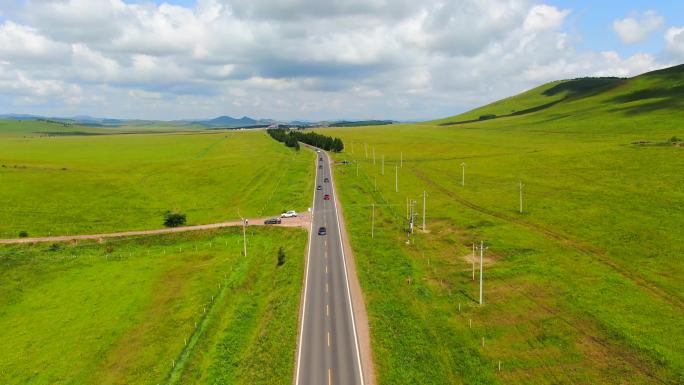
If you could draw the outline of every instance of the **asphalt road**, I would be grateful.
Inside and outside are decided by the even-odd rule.
[[[363,380],[357,336],[354,321],[344,254],[335,201],[335,196],[329,159],[326,153],[320,151],[317,169],[315,188],[320,185],[323,189],[315,191],[313,207],[313,219],[305,282],[302,316],[295,379],[295,385],[344,385],[363,384]],[[326,227],[326,235],[318,235],[320,227]],[[324,200],[324,194],[330,195],[330,200]],[[326,177],[330,182],[323,182]]]

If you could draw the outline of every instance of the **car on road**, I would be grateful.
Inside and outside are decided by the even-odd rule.
[[[326,235],[326,228],[324,227],[320,227],[318,231],[318,235]]]
[[[281,218],[284,218],[297,217],[297,215],[296,211],[290,210],[292,211],[288,211],[281,214]]]
[[[281,219],[277,217],[273,217],[275,218],[270,218],[265,220],[264,223],[265,224],[267,225],[272,224],[281,224]]]
[[[324,200],[330,200],[330,196],[329,194],[325,194],[324,196]]]
[[[319,165],[319,169],[322,169],[322,165]]]
[[[321,157],[319,157],[319,161],[322,161],[324,159]]]
[[[329,178],[325,177],[327,178],[324,178],[324,182],[327,182],[325,183],[329,182]]]
[[[322,186],[320,185],[318,185],[317,187],[317,191],[318,189],[319,191],[322,190]]]

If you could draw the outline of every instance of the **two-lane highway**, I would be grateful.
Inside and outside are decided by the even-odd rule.
[[[364,384],[360,360],[358,340],[353,312],[345,259],[335,200],[336,200],[329,157],[322,151],[317,154],[317,168],[315,188],[321,185],[321,190],[314,190],[313,214],[305,281],[295,379],[295,385],[343,385]],[[322,226],[326,229],[326,235],[319,235],[319,230]],[[323,199],[327,193],[329,200]]]

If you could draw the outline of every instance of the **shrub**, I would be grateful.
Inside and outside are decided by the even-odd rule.
[[[494,114],[488,114],[484,115],[481,115],[479,118],[479,120],[487,120],[496,118],[496,115]]]
[[[278,266],[282,266],[285,262],[285,258],[286,256],[284,251],[282,247],[280,247],[278,251],[278,260],[277,264]]]
[[[675,143],[675,142],[679,142],[683,139],[681,139],[676,136],[674,136],[670,138],[670,142]]]
[[[19,235],[20,238],[27,238],[29,234],[28,233],[27,231],[20,231],[18,235]]]
[[[167,227],[177,227],[182,225],[186,223],[186,215],[181,213],[176,213],[169,211],[167,211],[164,215],[164,225]]]

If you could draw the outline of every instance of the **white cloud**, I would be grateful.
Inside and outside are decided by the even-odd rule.
[[[570,10],[560,10],[555,7],[546,5],[535,5],[530,9],[524,22],[523,28],[527,31],[541,31],[557,29],[561,27],[566,17],[570,14]]]
[[[648,38],[650,34],[662,28],[665,22],[664,18],[656,13],[655,11],[650,10],[640,14],[639,14],[623,19],[615,20],[613,23],[613,29],[623,43],[629,44],[633,44],[642,42]]]
[[[684,58],[684,27],[673,27],[668,29],[665,35],[666,47],[667,51],[679,57],[680,58]]]
[[[576,35],[565,32],[565,22],[572,11],[529,0],[422,0],[337,0],[329,3],[316,0],[200,0],[192,7],[138,0],[133,4],[118,0],[29,0],[3,9],[6,20],[0,27],[0,106],[8,111],[22,103],[36,103],[52,116],[79,108],[78,114],[173,119],[227,114],[294,119],[361,118],[407,118],[444,116],[554,79],[600,74],[627,75],[659,66],[653,55],[635,55],[624,58],[615,53],[575,52]],[[684,55],[681,29],[672,29],[665,35],[670,53]],[[658,17],[645,12],[634,19],[642,29],[653,28],[651,19]]]
[[[34,29],[27,26],[17,24],[11,21],[8,21],[0,26],[0,58],[12,62],[16,61],[35,60],[54,60],[58,61],[65,57],[68,52],[68,45],[53,41],[40,34]]]
[[[121,72],[121,66],[115,60],[105,57],[101,52],[95,51],[83,44],[76,43],[71,46],[72,54],[71,52],[72,68],[76,69],[74,76],[85,81],[94,82],[105,82],[112,81]]]
[[[143,90],[136,89],[132,89],[127,93],[133,98],[158,100],[163,98],[163,94],[156,92],[150,92]]]

